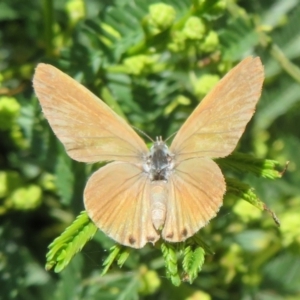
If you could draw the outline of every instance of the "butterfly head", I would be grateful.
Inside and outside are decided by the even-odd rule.
[[[167,181],[170,174],[173,168],[174,163],[173,162],[173,156],[169,150],[168,147],[162,139],[161,137],[157,137],[152,147],[150,148],[150,152],[147,158],[147,162],[144,166],[144,170],[148,173],[151,181],[163,180]]]

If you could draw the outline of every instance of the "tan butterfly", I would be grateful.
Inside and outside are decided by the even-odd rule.
[[[216,215],[221,205],[226,188],[224,178],[218,166],[212,159],[228,156],[235,148],[247,124],[254,113],[256,104],[260,96],[264,77],[263,67],[259,58],[248,57],[229,72],[201,102],[179,130],[169,148],[161,139],[157,139],[149,151],[145,143],[129,125],[103,102],[80,84],[51,65],[41,64],[37,66],[33,81],[34,88],[45,116],[57,137],[63,144],[69,156],[75,160],[85,162],[114,161],[99,169],[89,178],[84,193],[85,208],[92,221],[106,234],[120,244],[140,249],[148,242],[154,243],[161,238],[170,242],[181,242],[193,235]]]

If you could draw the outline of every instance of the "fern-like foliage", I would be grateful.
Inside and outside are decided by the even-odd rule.
[[[125,262],[126,261],[130,254],[130,248],[116,244],[112,247],[111,247],[109,256],[104,261],[102,266],[104,267],[101,274],[102,276],[106,274],[111,266],[116,259],[117,261],[117,265],[120,267],[122,267]]]
[[[198,297],[199,289],[206,289],[211,295],[206,297],[227,299],[249,297],[266,298],[266,292],[288,298],[293,292],[299,299],[299,258],[294,251],[299,245],[298,230],[299,170],[300,160],[296,150],[299,146],[299,59],[300,55],[299,22],[300,7],[297,0],[254,1],[188,0],[145,1],[141,0],[107,1],[66,1],[66,5],[53,5],[53,1],[46,1],[45,10],[41,9],[39,1],[5,1],[1,2],[0,19],[4,29],[0,36],[0,67],[1,95],[15,96],[15,99],[1,99],[0,112],[1,157],[0,162],[0,212],[9,226],[0,226],[0,234],[7,239],[3,241],[4,257],[0,270],[1,296],[31,298],[31,269],[37,260],[33,251],[44,239],[43,233],[51,231],[36,216],[46,213],[53,228],[66,221],[64,209],[77,213],[82,204],[82,191],[88,177],[96,166],[85,166],[70,160],[44,120],[35,97],[28,93],[34,68],[38,60],[52,63],[85,85],[131,124],[153,137],[161,135],[165,138],[176,132],[217,79],[221,77],[239,60],[248,55],[260,55],[265,67],[266,78],[262,95],[252,125],[245,132],[250,142],[247,151],[265,159],[258,159],[250,155],[238,153],[217,161],[226,176],[227,191],[224,203],[230,198],[242,199],[259,209],[268,211],[279,225],[276,215],[266,206],[265,201],[278,212],[283,225],[277,230],[267,230],[257,222],[258,229],[249,228],[252,224],[217,217],[199,233],[182,243],[170,244],[164,241],[137,251],[118,245],[101,234],[95,236],[92,247],[96,247],[96,261],[104,261],[101,278],[98,264],[92,260],[93,270],[88,274],[82,255],[74,256],[98,230],[84,211],[49,247],[46,268],[62,273],[55,277],[61,281],[55,295],[43,291],[37,296],[49,294],[51,299],[81,298],[88,299],[138,299],[138,294],[147,295],[157,292],[162,274],[166,274],[173,285],[178,286],[184,281],[194,284],[195,294],[178,295],[179,299]],[[259,183],[265,184],[264,193],[271,193],[270,197],[260,198],[252,186],[234,178],[236,174],[249,173],[259,177]],[[37,241],[31,248],[22,242],[11,242],[20,231],[23,236],[32,231],[31,223],[41,223],[41,230],[33,229]],[[202,268],[205,254],[211,256],[216,253],[208,263],[211,268],[206,277],[206,286],[195,280]],[[266,247],[251,253],[258,261],[247,263],[249,248],[245,247],[251,235],[255,244],[262,244]],[[33,290],[46,286],[52,291],[54,285],[48,273],[44,274]],[[275,185],[264,179],[280,179],[283,174],[280,166],[287,160],[291,160],[290,169],[287,175]],[[31,218],[14,218],[13,209]],[[246,234],[245,242],[240,244],[238,234]],[[156,297],[173,298],[164,294],[167,287]],[[263,295],[253,295],[261,287],[265,290]],[[29,183],[35,185],[32,191],[23,188]],[[107,258],[102,257],[105,252],[97,249],[110,249]],[[110,270],[113,264],[123,268],[119,271]],[[204,241],[214,242],[214,252]],[[159,263],[151,270],[153,256]],[[35,213],[27,212],[29,201]],[[218,294],[221,285],[225,287],[222,295]],[[38,28],[47,28],[44,35]],[[67,286],[73,293],[64,293]],[[24,24],[22,32],[15,29]],[[45,270],[38,269],[35,274],[39,274]],[[21,250],[11,254],[13,248]],[[77,295],[77,285],[82,293]],[[135,271],[125,273],[127,268]],[[44,52],[46,57],[39,57]]]
[[[46,257],[47,261],[46,265],[46,269],[49,270],[53,268],[55,272],[59,272],[65,268],[69,263],[75,254],[80,251],[87,241],[91,239],[97,231],[97,227],[91,222],[85,211],[83,211],[69,227],[57,238],[49,245],[49,250]]]
[[[238,199],[242,199],[248,202],[260,210],[264,210],[268,212],[272,217],[275,223],[279,226],[280,226],[280,222],[278,218],[274,212],[267,207],[265,203],[261,201],[255,193],[253,188],[252,188],[248,185],[237,180],[232,178],[226,178],[227,190],[227,196],[233,196]]]
[[[248,172],[252,173],[257,176],[270,179],[277,179],[282,177],[282,171],[276,170],[280,165],[277,161],[268,159],[260,159],[256,158],[252,155],[235,152],[235,153],[224,159],[217,160],[218,164],[222,167],[242,172]]]
[[[184,249],[183,259],[182,266],[183,264],[183,269],[185,273],[183,279],[191,284],[197,278],[198,274],[201,270],[202,266],[204,262],[204,257],[205,253],[203,248],[198,246],[196,249],[192,250],[191,246],[189,246]]]
[[[166,274],[167,278],[169,278],[173,285],[178,286],[181,284],[181,280],[179,275],[178,270],[177,254],[174,246],[166,242],[162,242],[161,245],[161,250],[165,263]]]

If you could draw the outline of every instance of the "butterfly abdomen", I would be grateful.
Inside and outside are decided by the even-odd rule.
[[[157,230],[161,230],[164,224],[166,216],[167,191],[166,186],[167,183],[165,181],[161,180],[162,181],[153,181],[151,184],[151,194],[150,192],[151,198],[151,219],[154,226]]]

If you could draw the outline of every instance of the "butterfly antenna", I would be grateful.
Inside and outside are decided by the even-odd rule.
[[[166,142],[175,135],[178,131],[175,132],[168,137],[165,141]]]
[[[155,143],[153,139],[148,135],[144,132],[138,128],[134,126],[131,127],[133,128],[140,133],[147,137],[148,139],[154,143]]]

